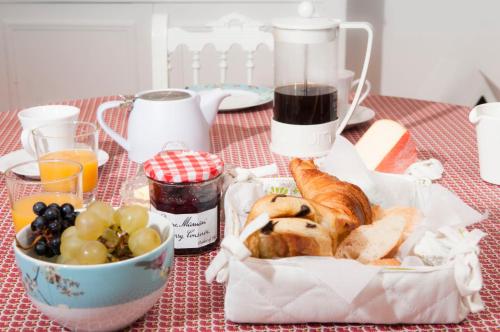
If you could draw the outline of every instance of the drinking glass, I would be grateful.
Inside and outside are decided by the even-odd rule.
[[[82,165],[76,162],[68,160],[46,160],[36,161],[34,160],[21,163],[13,166],[6,170],[5,175],[9,197],[12,217],[16,233],[32,222],[36,217],[33,211],[33,205],[37,202],[43,202],[47,205],[53,203],[61,204],[66,203],[72,204],[75,208],[79,208],[83,207],[82,181],[82,173],[83,169]],[[64,166],[65,172],[50,180],[44,178],[43,173],[39,177],[35,177],[23,175],[27,169],[39,169],[55,167],[60,167]]]
[[[98,149],[98,130],[95,124],[88,122],[74,121],[64,123],[47,125],[39,127],[33,130],[33,136],[37,158],[40,160],[61,159],[73,160],[80,163],[83,167],[83,178],[82,182],[84,203],[87,204],[94,200],[98,179],[98,161],[97,157]],[[47,180],[57,178],[61,173],[68,172],[63,164],[52,164],[48,165],[41,165],[40,170]]]

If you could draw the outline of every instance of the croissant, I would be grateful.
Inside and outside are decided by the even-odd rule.
[[[357,185],[342,181],[335,177],[318,170],[313,161],[294,158],[290,163],[290,169],[299,190],[304,198],[311,200],[327,208],[332,209],[339,219],[345,222],[343,226],[346,233],[360,225],[372,223],[372,212],[369,200],[361,189]],[[340,226],[336,227],[340,230]]]

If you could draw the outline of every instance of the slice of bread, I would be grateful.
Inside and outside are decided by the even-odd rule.
[[[406,240],[413,231],[418,223],[423,219],[422,213],[418,209],[411,207],[393,207],[388,209],[381,209],[378,213],[379,218],[384,218],[390,216],[400,216],[404,218],[406,222],[405,229],[404,229],[402,241]],[[377,220],[374,221],[377,222]]]
[[[379,259],[386,257],[396,246],[400,244],[406,224],[405,218],[401,216],[387,216],[373,224],[360,226],[351,232],[340,244],[336,252],[335,257],[340,258],[355,259],[362,263],[366,264]]]

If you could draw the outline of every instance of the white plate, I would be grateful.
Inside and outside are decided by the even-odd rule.
[[[0,157],[0,172],[4,172],[10,167],[16,164],[36,159],[22,149],[12,152]],[[25,167],[17,171],[18,174],[26,176],[35,177],[39,176],[39,172],[38,168],[36,164],[32,164],[28,167]],[[106,151],[99,149],[98,154],[98,166],[100,167],[106,163],[109,159],[109,155]]]
[[[365,106],[359,105],[361,106],[358,106],[349,120],[347,125],[350,126],[358,125],[367,122],[371,120],[375,117],[375,112],[371,109]]]
[[[219,85],[210,84],[206,85],[197,85],[186,88],[198,92],[202,92],[218,88],[230,93],[231,95],[223,100],[219,108],[219,111],[224,112],[233,111],[258,106],[265,104],[273,100],[273,89],[265,87],[252,86],[241,84],[227,84]]]

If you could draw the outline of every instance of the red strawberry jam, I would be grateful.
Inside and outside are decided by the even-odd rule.
[[[152,209],[164,215],[174,224],[174,240],[175,254],[180,255],[190,255],[203,253],[213,249],[217,246],[220,240],[220,200],[221,196],[223,163],[217,156],[209,153],[178,150],[161,152],[144,164],[144,171],[149,179],[150,197]]]

